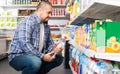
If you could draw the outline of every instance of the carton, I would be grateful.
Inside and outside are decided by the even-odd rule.
[[[80,26],[76,28],[75,31],[74,42],[79,45],[80,39]]]
[[[120,22],[114,21],[115,22],[110,22],[103,21],[99,22],[95,22],[94,26],[92,32],[93,30],[92,38],[91,36],[92,42],[94,44],[90,44],[92,45],[92,49],[93,49],[97,52],[101,52],[101,53],[105,52],[116,53],[120,53],[120,34],[119,30],[120,26]]]

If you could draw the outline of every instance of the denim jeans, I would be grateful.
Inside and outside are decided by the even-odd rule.
[[[46,62],[37,57],[32,55],[27,55],[26,54],[18,56],[13,59],[11,59],[13,60],[9,62],[10,66],[11,66],[18,71],[22,71],[22,74],[46,74],[47,73],[52,69],[58,66],[62,63],[63,59],[62,55],[56,55],[56,59],[51,62]]]

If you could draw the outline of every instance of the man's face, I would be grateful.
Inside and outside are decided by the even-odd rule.
[[[41,11],[41,15],[39,17],[42,19],[40,20],[44,22],[48,21],[52,13],[52,7],[50,5],[46,5],[43,10],[42,8]]]

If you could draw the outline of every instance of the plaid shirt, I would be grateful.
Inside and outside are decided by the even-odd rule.
[[[44,25],[45,28],[44,29],[45,33],[44,31],[45,34],[44,39],[44,43],[43,47],[42,52],[39,52],[39,47],[40,27],[41,22],[38,17],[36,13],[35,13],[32,15],[24,18],[17,27],[12,41],[11,40],[10,49],[9,47],[10,51],[8,57],[10,62],[15,56],[23,55],[21,54],[27,54],[34,55],[40,58],[42,58],[44,54],[52,50],[53,48],[54,43],[51,37],[50,33],[50,29],[48,25],[46,24],[48,23],[44,23],[45,27]]]

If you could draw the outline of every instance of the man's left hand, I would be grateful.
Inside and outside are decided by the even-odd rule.
[[[54,52],[56,52],[56,54],[61,54],[61,53],[63,49],[62,47],[56,48],[58,47],[54,48]]]

